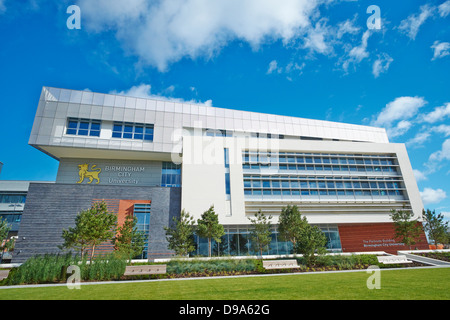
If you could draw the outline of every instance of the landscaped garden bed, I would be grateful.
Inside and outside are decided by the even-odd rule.
[[[360,270],[367,269],[370,265],[375,265],[381,268],[395,268],[406,267],[410,268],[414,267],[427,266],[424,264],[415,262],[404,264],[392,264],[386,265],[378,262],[377,255],[326,255],[317,257],[316,262],[312,265],[306,265],[304,259],[301,257],[294,258],[298,261],[299,268],[272,269],[265,269],[261,259],[245,259],[213,260],[202,260],[196,259],[182,260],[174,259],[166,263],[167,267],[167,274],[152,275],[122,276],[122,280],[137,279],[135,280],[152,279],[183,278],[200,277],[227,276],[244,275],[294,273],[305,272],[337,271],[348,270]]]
[[[67,273],[69,265],[78,265],[80,269],[80,282],[158,279],[227,276],[267,274],[298,273],[350,270],[363,270],[375,265],[381,268],[391,268],[406,267],[410,268],[427,265],[415,262],[404,264],[390,264],[386,265],[378,262],[377,255],[373,254],[363,254],[361,255],[323,255],[316,257],[313,264],[307,265],[303,257],[289,258],[297,260],[299,268],[271,269],[264,268],[262,259],[251,258],[243,259],[209,259],[205,260],[193,258],[189,259],[173,259],[162,264],[166,264],[166,273],[162,274],[140,275],[123,275],[128,262],[111,256],[95,259],[91,264],[84,260],[74,258],[69,255],[53,255],[37,256],[30,259],[18,268],[13,268],[7,278],[0,281],[0,285],[38,284],[45,283],[64,283],[72,273]],[[157,263],[140,263],[144,265]]]

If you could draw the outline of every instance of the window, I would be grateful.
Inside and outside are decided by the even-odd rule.
[[[98,137],[100,136],[101,122],[100,120],[84,119],[69,118],[67,126],[66,134],[84,136],[91,136]]]
[[[16,194],[0,194],[0,203],[15,203],[13,204],[21,203],[25,203],[26,197],[26,195]]]
[[[225,187],[226,195],[229,196],[230,196],[231,192],[230,181],[230,169],[229,162],[230,164],[229,154],[229,150],[228,148],[224,148],[224,155],[225,173]]]
[[[153,141],[154,131],[154,125],[150,124],[130,123],[114,122],[113,126],[113,130],[112,137],[115,138],[131,139],[149,141]]]
[[[162,177],[161,186],[164,187],[181,187],[181,165],[179,164],[175,164],[171,162],[163,162],[162,165]]]
[[[141,258],[146,259],[148,254],[148,244],[149,230],[150,222],[151,204],[148,203],[144,204],[139,204],[137,202],[134,206],[133,215],[137,218],[137,222],[136,226],[138,231],[143,232],[145,236],[145,243],[143,252]]]

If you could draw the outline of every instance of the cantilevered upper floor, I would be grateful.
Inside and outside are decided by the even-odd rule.
[[[181,152],[181,136],[188,134],[198,134],[232,136],[247,135],[254,137],[306,140],[350,141],[374,143],[389,143],[385,129],[374,127],[292,117],[213,107],[199,104],[139,98],[113,94],[106,94],[48,87],[43,87],[30,137],[29,144],[57,159],[86,157],[93,158],[108,158],[142,160],[170,160],[170,153]]]

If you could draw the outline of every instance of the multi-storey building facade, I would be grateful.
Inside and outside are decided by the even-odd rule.
[[[394,239],[390,210],[408,208],[420,220],[423,206],[404,144],[390,144],[385,130],[381,128],[226,109],[194,104],[44,87],[39,102],[29,144],[60,161],[55,185],[31,184],[17,245],[17,261],[39,252],[52,252],[61,242],[61,230],[72,224],[77,212],[90,206],[93,201],[105,199],[121,220],[127,214],[137,214],[141,229],[148,233],[148,246],[145,256],[149,258],[171,256],[165,237],[164,227],[185,208],[197,220],[212,204],[227,232],[215,249],[220,254],[243,255],[252,254],[249,238],[250,218],[259,210],[272,217],[273,231],[269,254],[285,254],[291,250],[288,243],[280,241],[276,228],[281,208],[289,204],[297,205],[310,223],[319,226],[328,237],[328,248],[332,251],[355,251],[394,250],[405,247]],[[207,240],[197,238],[197,250],[192,254],[205,254]]]

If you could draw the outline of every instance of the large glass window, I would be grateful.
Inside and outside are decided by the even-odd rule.
[[[26,195],[22,194],[12,194],[6,193],[4,194],[0,194],[0,203],[9,203],[13,204],[20,203],[25,203],[26,199]]]
[[[171,162],[163,162],[162,165],[162,175],[161,186],[164,187],[181,187],[181,165],[179,164],[175,164]]]
[[[222,256],[230,255],[235,256],[243,256],[259,254],[253,250],[250,236],[252,226],[244,225],[225,225],[224,227],[225,235],[221,237],[221,242],[212,241],[212,247],[213,255]],[[288,241],[281,241],[277,229],[277,225],[273,225],[271,228],[271,236],[272,240],[268,248],[268,250],[263,252],[263,255],[279,255],[292,254],[293,250],[292,243]],[[324,233],[327,239],[326,247],[329,252],[341,252],[341,246],[339,233],[336,225],[317,225]],[[208,256],[208,244],[207,239],[195,235],[194,239],[196,246],[196,250],[190,253],[191,255]]]
[[[150,224],[151,204],[148,203],[142,204],[135,203],[134,206],[133,214],[137,219],[137,230],[144,233],[146,241],[145,242],[144,249],[142,255],[138,258],[146,259],[148,255],[148,248],[149,228]]]
[[[131,139],[149,141],[153,141],[154,133],[154,124],[130,123],[118,122],[114,122],[113,127],[112,137],[115,138]]]
[[[69,118],[68,120],[66,134],[84,136],[90,136],[99,137],[101,128],[101,120],[85,119]]]

